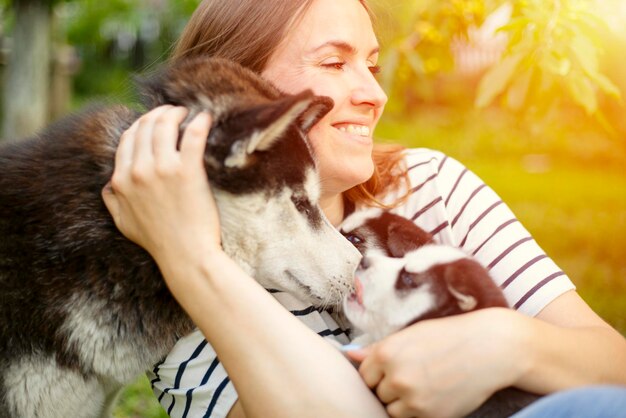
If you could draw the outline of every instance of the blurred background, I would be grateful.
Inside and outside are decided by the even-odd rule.
[[[376,134],[379,141],[439,149],[462,161],[501,195],[550,256],[567,272],[584,298],[606,320],[626,336],[626,134],[626,67],[621,63],[626,52],[626,0],[370,0],[382,48],[380,81],[391,98]],[[134,103],[133,76],[154,70],[165,58],[199,0],[0,0],[0,109],[1,139],[16,138],[32,134],[44,125],[94,100],[116,103]],[[166,417],[151,393],[149,382],[142,377],[122,395],[115,417]]]

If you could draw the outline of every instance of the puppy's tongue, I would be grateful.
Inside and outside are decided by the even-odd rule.
[[[363,286],[361,282],[358,277],[355,277],[355,291],[358,303],[362,305],[363,303]]]

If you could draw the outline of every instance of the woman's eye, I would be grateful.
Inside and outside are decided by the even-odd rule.
[[[380,73],[382,69],[381,68],[379,65],[373,65],[375,66],[370,66],[368,67],[370,71],[373,75],[376,75]]]
[[[335,70],[341,70],[344,68],[345,64],[345,62],[334,62],[330,63],[322,64],[322,67]]]

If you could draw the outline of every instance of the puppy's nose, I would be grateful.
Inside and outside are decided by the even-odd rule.
[[[359,266],[361,269],[365,269],[369,268],[370,264],[370,261],[368,257],[364,256],[363,256],[360,262]]]

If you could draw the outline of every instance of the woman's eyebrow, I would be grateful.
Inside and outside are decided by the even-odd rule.
[[[324,43],[316,47],[309,52],[313,53],[328,47],[332,47],[350,55],[354,55],[358,53],[358,49],[352,45],[344,41],[338,40],[332,40]],[[374,55],[374,54],[378,53],[380,48],[377,46],[372,49],[368,56]]]

